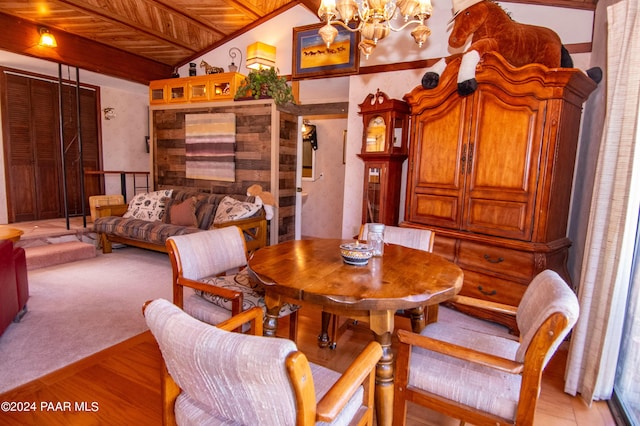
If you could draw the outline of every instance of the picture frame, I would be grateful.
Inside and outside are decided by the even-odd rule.
[[[360,33],[350,31],[339,25],[334,26],[338,31],[336,38],[328,49],[317,31],[325,25],[321,23],[293,28],[293,57],[292,80],[350,75],[359,73],[360,54],[358,46],[360,39]]]

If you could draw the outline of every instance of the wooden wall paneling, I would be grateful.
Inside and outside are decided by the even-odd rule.
[[[220,102],[185,106],[181,105],[160,105],[151,107],[152,137],[153,185],[155,189],[172,188],[193,188],[204,192],[230,194],[245,194],[248,187],[254,184],[260,184],[264,191],[271,192],[278,201],[278,207],[268,225],[271,244],[294,238],[295,210],[295,173],[297,117],[291,114],[278,111],[271,100],[262,101]],[[236,113],[236,182],[227,182],[186,178],[185,161],[185,115],[200,113]]]

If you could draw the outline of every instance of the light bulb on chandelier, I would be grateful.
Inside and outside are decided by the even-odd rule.
[[[375,47],[378,41],[386,37],[391,31],[398,32],[412,25],[416,25],[411,34],[420,48],[432,32],[424,23],[431,15],[432,9],[431,0],[361,0],[323,0],[317,14],[326,24],[318,31],[328,48],[339,32],[333,25],[338,24],[352,32],[360,31],[362,40],[359,45],[360,50],[367,60]],[[396,17],[397,11],[403,17],[404,23],[398,27],[394,27],[391,22]],[[358,22],[356,27],[349,26],[350,21]]]

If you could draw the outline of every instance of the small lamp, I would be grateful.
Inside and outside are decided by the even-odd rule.
[[[57,42],[54,36],[49,31],[47,28],[41,27],[39,30],[40,35],[40,39],[38,44],[39,46],[48,47],[57,47]]]
[[[255,42],[247,47],[247,53],[246,68],[257,70],[264,68],[271,68],[275,67],[275,63],[276,47],[260,42]]]

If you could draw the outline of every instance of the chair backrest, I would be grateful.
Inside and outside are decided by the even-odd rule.
[[[167,238],[167,245],[170,256],[175,256],[175,265],[181,273],[182,277],[195,280],[214,275],[220,274],[226,271],[246,266],[246,245],[240,228],[232,226],[183,235]]]
[[[239,424],[255,425],[262,424],[277,425],[296,424],[296,401],[285,364],[286,357],[298,350],[291,340],[228,332],[205,324],[193,318],[168,301],[158,299],[145,306],[145,319],[161,350],[168,372],[183,392],[179,398],[187,398],[191,401],[196,401],[221,418],[232,419]]]
[[[516,361],[523,362],[527,351],[534,337],[543,323],[554,313],[559,313],[567,317],[568,321],[565,327],[554,338],[553,342],[547,351],[542,367],[543,369],[553,354],[576,322],[579,314],[579,304],[575,294],[568,285],[555,271],[545,270],[534,277],[524,294],[518,307],[516,315],[516,320],[520,333],[520,346],[516,354]]]
[[[435,233],[429,229],[408,228],[393,226],[385,226],[384,235],[384,242],[387,243],[394,244],[430,252],[433,250],[433,246]],[[366,223],[361,226],[359,236],[359,240],[366,240],[368,232],[368,223]]]

